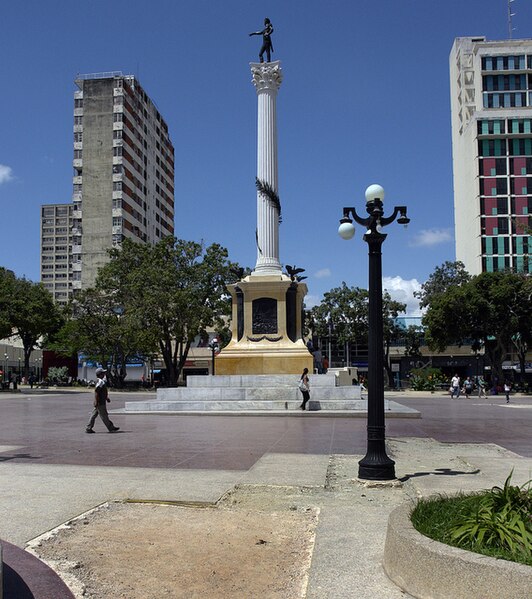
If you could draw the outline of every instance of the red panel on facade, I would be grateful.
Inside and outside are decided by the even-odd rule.
[[[516,197],[515,200],[515,213],[518,214],[525,214],[527,213],[528,203],[528,199],[525,197]]]
[[[493,158],[485,158],[483,161],[483,173],[481,173],[485,176],[491,176],[491,169],[495,169],[495,159]]]
[[[524,157],[518,157],[513,159],[513,173],[511,174],[517,175],[521,175],[522,173],[522,169],[527,167],[526,166],[526,158]]]
[[[485,221],[485,234],[488,235],[497,235],[496,230],[498,226],[498,221],[497,217],[494,217],[490,218],[486,218]]]
[[[497,208],[497,199],[495,198],[486,198],[484,201],[485,209],[485,213],[483,213],[487,216],[492,216],[494,212],[495,211],[492,210]]]
[[[484,195],[487,196],[491,196],[496,194],[496,179],[492,177],[488,178],[484,178]]]
[[[522,193],[522,189],[527,187],[527,181],[526,177],[515,177],[514,182],[514,193],[518,194]]]

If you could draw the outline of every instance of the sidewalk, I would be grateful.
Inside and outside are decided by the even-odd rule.
[[[263,522],[266,514],[282,515],[316,513],[316,527],[307,540],[312,559],[298,562],[300,579],[306,581],[297,597],[311,599],[397,599],[408,596],[387,579],[381,566],[388,515],[399,504],[430,494],[478,490],[502,483],[513,468],[513,482],[520,485],[532,477],[532,461],[495,445],[439,443],[431,439],[399,438],[388,440],[389,454],[396,462],[396,473],[401,482],[393,486],[368,486],[356,481],[358,456],[286,454],[271,452],[261,458],[247,471],[193,470],[21,464],[2,463],[3,496],[0,511],[4,538],[19,545],[106,502],[128,499],[178,502],[173,506],[140,506],[133,504],[121,505],[122,518],[135,524],[119,531],[121,551],[99,556],[97,552],[106,551],[97,528],[98,516],[89,514],[82,519],[83,525],[62,531],[50,540],[31,544],[39,557],[56,559],[65,552],[58,565],[80,598],[84,584],[97,581],[105,593],[88,596],[106,598],[212,597],[213,578],[221,597],[250,597],[231,590],[231,581],[220,580],[224,562],[210,564],[216,575],[195,582],[196,594],[189,594],[173,580],[164,580],[164,569],[150,561],[151,550],[141,542],[150,535],[163,510],[189,510],[190,518],[205,518],[205,526],[196,537],[197,554],[189,544],[187,555],[196,555],[197,563],[187,563],[187,571],[198,571],[214,548],[210,545],[206,504],[227,516],[240,513],[255,514],[257,523]],[[87,559],[92,552],[101,560],[111,560],[113,583],[98,576]],[[67,549],[74,548],[77,534],[84,534],[85,558],[73,568]],[[153,580],[152,586],[138,595],[128,576],[131,562],[144,585]],[[179,531],[157,529],[158,543],[165,544],[165,534],[174,537]],[[233,580],[250,574],[234,565]],[[119,521],[110,517],[106,524],[112,534]],[[166,551],[180,549],[170,542]],[[240,548],[245,555],[251,550],[248,546]],[[161,594],[162,587],[168,589],[170,594]],[[108,594],[111,587],[117,595]]]
[[[36,391],[0,396],[0,537],[23,549],[31,541],[67,522],[74,522],[34,549],[45,558],[59,560],[54,567],[69,579],[78,596],[98,598],[232,598],[259,596],[269,599],[365,599],[406,597],[384,574],[381,566],[388,515],[397,505],[432,493],[474,490],[502,484],[513,467],[515,484],[532,478],[532,399],[518,397],[508,406],[503,397],[455,401],[443,396],[401,392],[394,400],[421,411],[421,419],[395,418],[387,420],[388,453],[394,458],[401,485],[367,488],[356,481],[358,462],[366,447],[366,423],[363,419],[307,417],[265,418],[115,415],[121,433],[110,435],[100,422],[95,435],[84,435],[84,426],[93,405],[91,392]],[[111,393],[111,406],[118,408],[133,397],[143,400],[143,395]],[[104,573],[101,562],[111,568]]]

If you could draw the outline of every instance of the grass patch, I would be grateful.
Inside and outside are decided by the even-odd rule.
[[[411,514],[411,522],[418,532],[434,540],[453,546],[492,557],[521,563],[532,566],[532,489],[529,483],[520,487],[511,484],[511,473],[502,487],[495,486],[490,490],[468,495],[444,496],[420,500]]]

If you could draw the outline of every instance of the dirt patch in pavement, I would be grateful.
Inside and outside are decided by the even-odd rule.
[[[107,504],[38,541],[31,550],[53,566],[72,588],[76,596],[92,599],[232,598],[266,597],[270,599],[296,599],[305,595],[317,520],[317,512],[314,508],[271,511],[230,507],[187,507],[168,505],[115,503]]]

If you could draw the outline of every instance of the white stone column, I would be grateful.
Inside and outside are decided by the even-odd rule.
[[[278,193],[277,138],[276,115],[276,96],[282,81],[282,74],[280,61],[260,63],[251,63],[252,81],[256,89],[258,98],[258,128],[257,151],[257,178]],[[271,275],[281,274],[281,265],[279,259],[279,215],[277,209],[263,193],[257,192],[257,261],[253,275]]]

